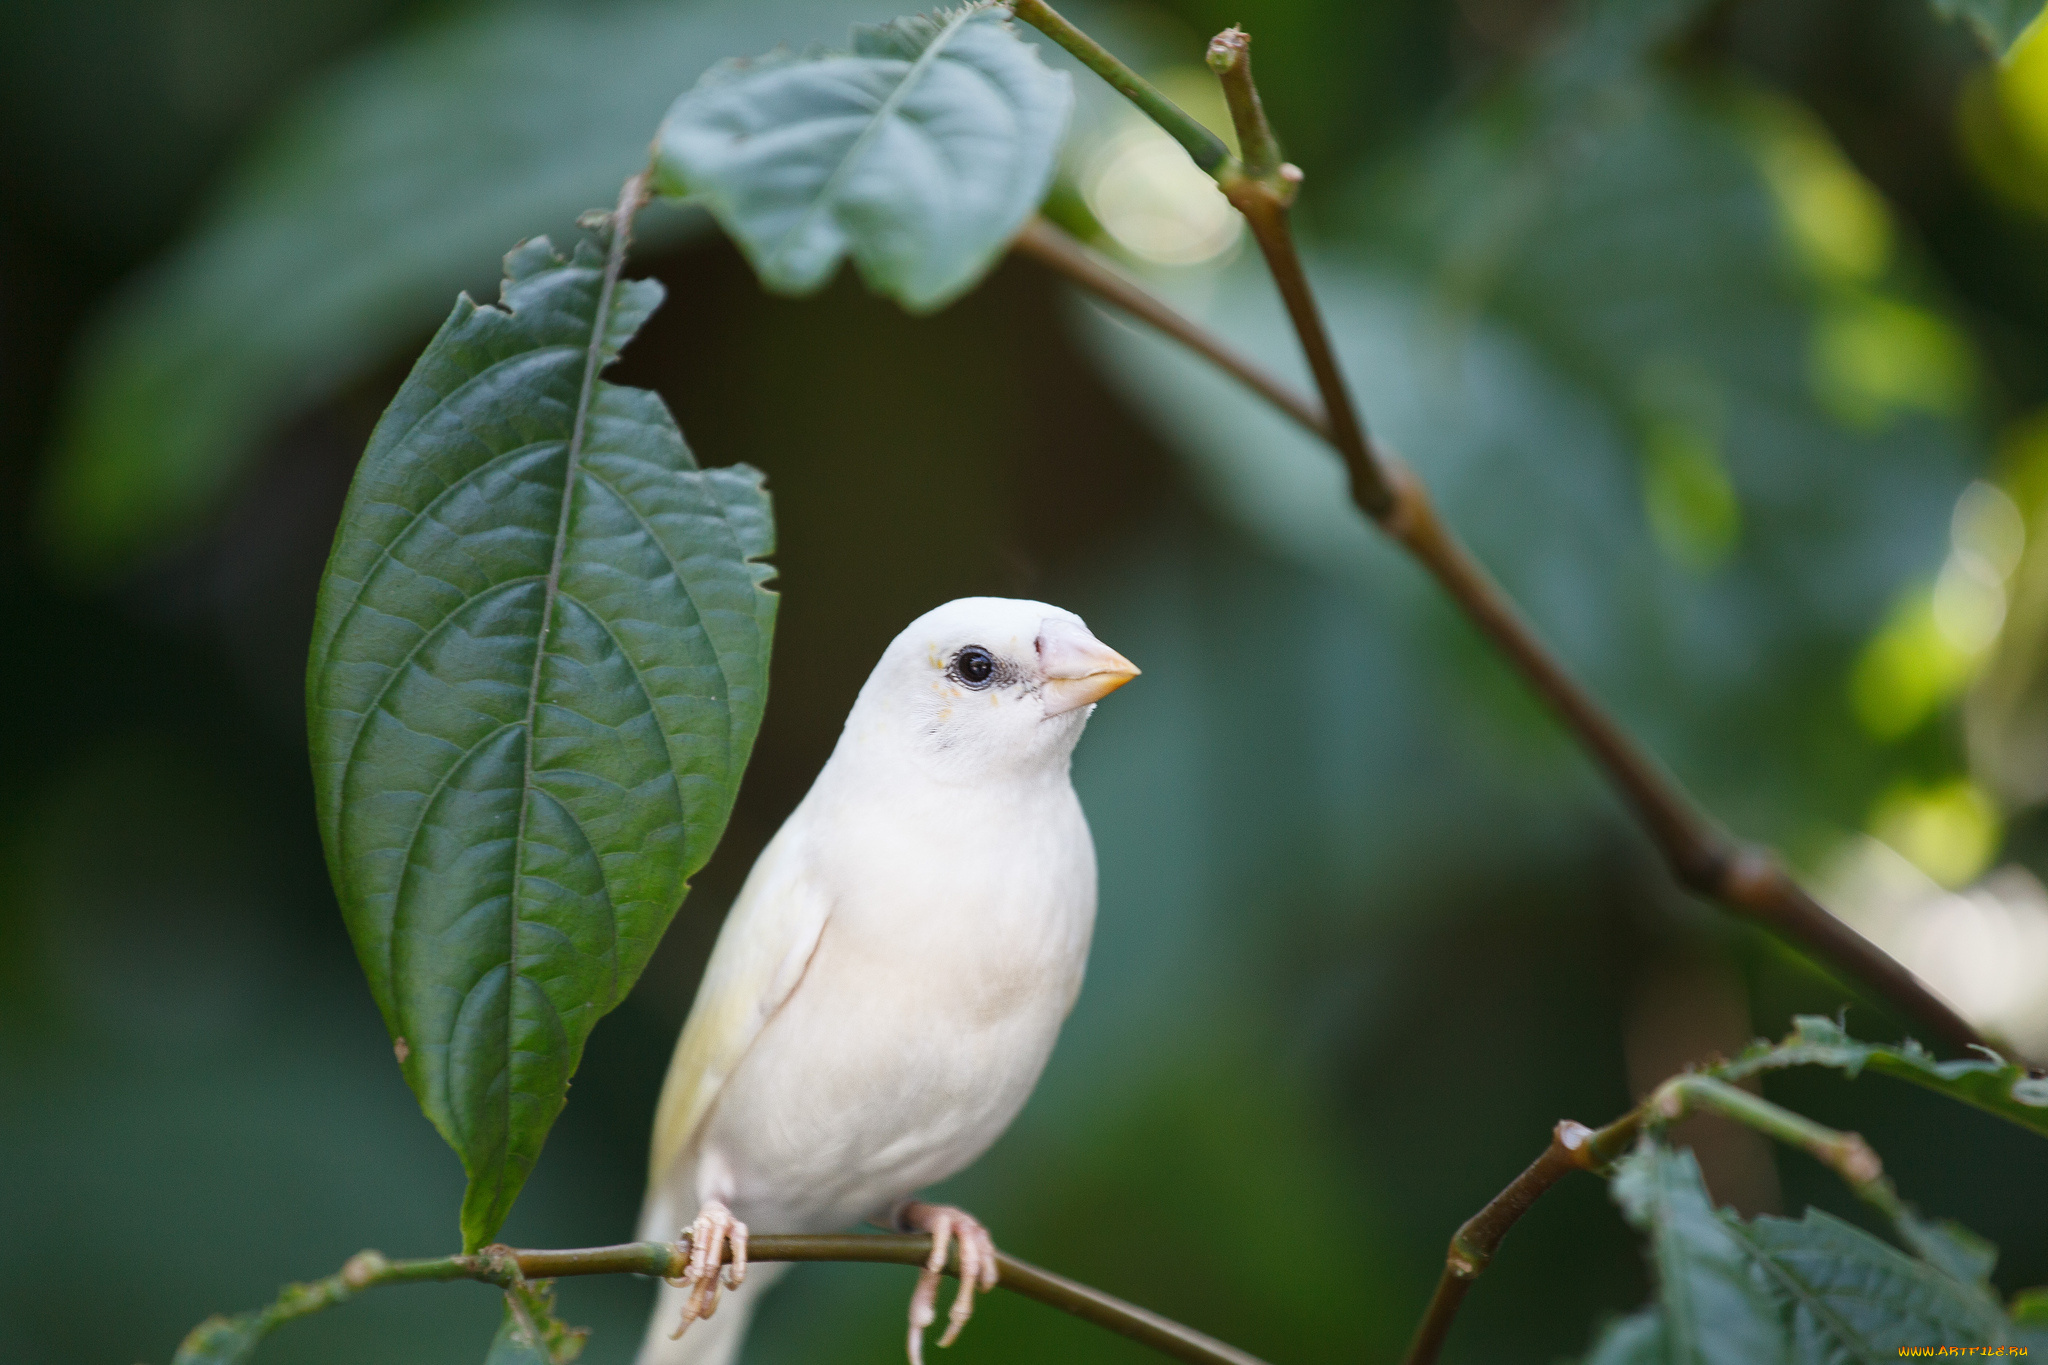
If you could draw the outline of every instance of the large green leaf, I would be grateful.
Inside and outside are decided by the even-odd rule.
[[[661,188],[703,202],[741,246],[769,288],[799,294],[820,288],[849,254],[869,286],[915,310],[935,309],[970,287],[992,266],[1048,190],[1073,97],[1068,75],[1047,68],[998,7],[973,5],[951,13],[854,28],[851,53],[777,54],[715,67],[669,111],[656,141],[656,166]]]
[[[1790,1360],[1785,1333],[1769,1290],[1753,1270],[1748,1246],[1711,1205],[1692,1152],[1646,1142],[1620,1164],[1612,1181],[1612,1192],[1631,1222],[1647,1234],[1657,1274],[1657,1303],[1664,1323],[1666,1356],[1675,1365],[1779,1365]]]
[[[657,283],[623,280],[611,291],[600,246],[586,240],[566,263],[540,238],[508,255],[503,310],[460,300],[381,420],[355,477],[320,593],[309,676],[309,723],[323,838],[347,923],[413,1090],[470,1175],[461,1223],[471,1249],[494,1234],[537,1157],[592,1025],[625,995],[722,831],[763,711],[775,596],[764,588],[772,534],[767,497],[754,470],[697,468],[659,397],[597,378],[661,299]]]
[[[824,37],[867,9],[864,0],[635,0],[603,4],[553,2],[476,9],[409,28],[391,43],[338,67],[290,102],[236,165],[190,236],[121,291],[90,330],[69,380],[42,517],[54,551],[79,572],[105,571],[191,532],[236,485],[255,448],[307,405],[328,398],[433,329],[454,290],[491,284],[504,243],[526,233],[568,228],[582,207],[609,201],[625,177],[645,162],[647,141],[665,109],[694,76],[726,54]],[[698,215],[643,216],[642,236],[690,231]]]
[[[2037,21],[2043,11],[2043,0],[1932,0],[1935,10],[1946,18],[1964,20],[1995,55],[2003,56],[2010,51],[2030,25]]]
[[[1795,1361],[1824,1363],[1846,1360],[1868,1365],[1897,1360],[1905,1346],[1989,1346],[2005,1340],[2010,1326],[1990,1298],[1974,1293],[1941,1269],[1908,1256],[1864,1232],[1821,1211],[1809,1209],[1801,1221],[1764,1216],[1745,1226],[1731,1216],[1723,1219],[1748,1248],[1765,1281],[1788,1309]]]
[[[1778,1043],[1758,1043],[1718,1073],[1730,1079],[1792,1066],[1815,1065],[1840,1069],[1853,1078],[1866,1069],[1903,1079],[1998,1115],[2048,1137],[2048,1077],[1994,1055],[1940,1062],[1912,1039],[1895,1046],[1864,1043],[1852,1038],[1836,1021],[1820,1016],[1799,1016],[1792,1033]]]

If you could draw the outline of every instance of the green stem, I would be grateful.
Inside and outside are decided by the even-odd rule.
[[[1852,1191],[1895,1222],[1911,1214],[1884,1173],[1880,1159],[1859,1134],[1829,1128],[1706,1072],[1675,1077],[1659,1087],[1644,1104],[1657,1122],[1670,1122],[1690,1112],[1713,1113],[1740,1123],[1770,1138],[1804,1151],[1837,1173]]]
[[[1239,168],[1224,142],[1113,54],[1041,0],[1012,0],[1010,8],[1015,17],[1042,31],[1139,108],[1185,149],[1198,167],[1221,181]]]
[[[387,1285],[473,1280],[508,1288],[521,1282],[589,1275],[630,1274],[677,1279],[688,1269],[689,1245],[687,1239],[674,1243],[644,1242],[565,1250],[521,1250],[495,1245],[473,1254],[393,1262],[374,1250],[358,1253],[336,1273],[314,1282],[286,1286],[269,1306],[233,1317],[212,1317],[189,1333],[173,1362],[180,1365],[211,1359],[229,1342],[255,1341],[289,1321],[335,1306],[366,1290]],[[1118,1333],[1191,1365],[1264,1365],[1257,1358],[1185,1326],[1092,1288],[999,1252],[999,1285]],[[853,1261],[922,1266],[931,1251],[929,1235],[760,1235],[749,1239],[750,1261]],[[958,1277],[957,1251],[944,1270]]]

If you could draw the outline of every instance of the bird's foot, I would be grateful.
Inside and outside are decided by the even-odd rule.
[[[724,1268],[723,1281],[726,1288],[737,1289],[746,1277],[748,1229],[721,1200],[706,1201],[687,1233],[690,1240],[690,1255],[683,1277],[666,1281],[671,1287],[690,1290],[680,1322],[670,1339],[680,1338],[694,1320],[711,1317],[716,1309],[723,1261],[729,1244],[732,1262]]]
[[[950,1347],[972,1315],[975,1291],[993,1289],[998,1277],[996,1249],[986,1228],[975,1217],[956,1207],[909,1201],[896,1210],[895,1223],[904,1230],[930,1232],[933,1247],[914,1289],[909,1308],[908,1354],[911,1365],[922,1365],[923,1332],[935,1319],[940,1276],[948,1260],[949,1244],[958,1243],[959,1288],[948,1314],[948,1325],[938,1345]]]

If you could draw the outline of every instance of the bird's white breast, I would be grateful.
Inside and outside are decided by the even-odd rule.
[[[734,1212],[760,1230],[830,1230],[878,1214],[897,1200],[971,1163],[1002,1132],[1029,1095],[1080,986],[1095,909],[1095,862],[1090,833],[1062,766],[1039,780],[961,787],[868,770],[855,780],[821,781],[787,828],[814,884],[830,888],[829,918],[798,986],[760,1034],[722,1090],[697,1147],[699,1179],[728,1184]]]

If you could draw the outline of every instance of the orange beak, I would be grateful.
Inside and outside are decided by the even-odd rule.
[[[1045,621],[1036,643],[1044,681],[1042,690],[1047,719],[1092,704],[1140,674],[1139,668],[1098,640],[1083,627],[1063,619],[1053,618]]]

